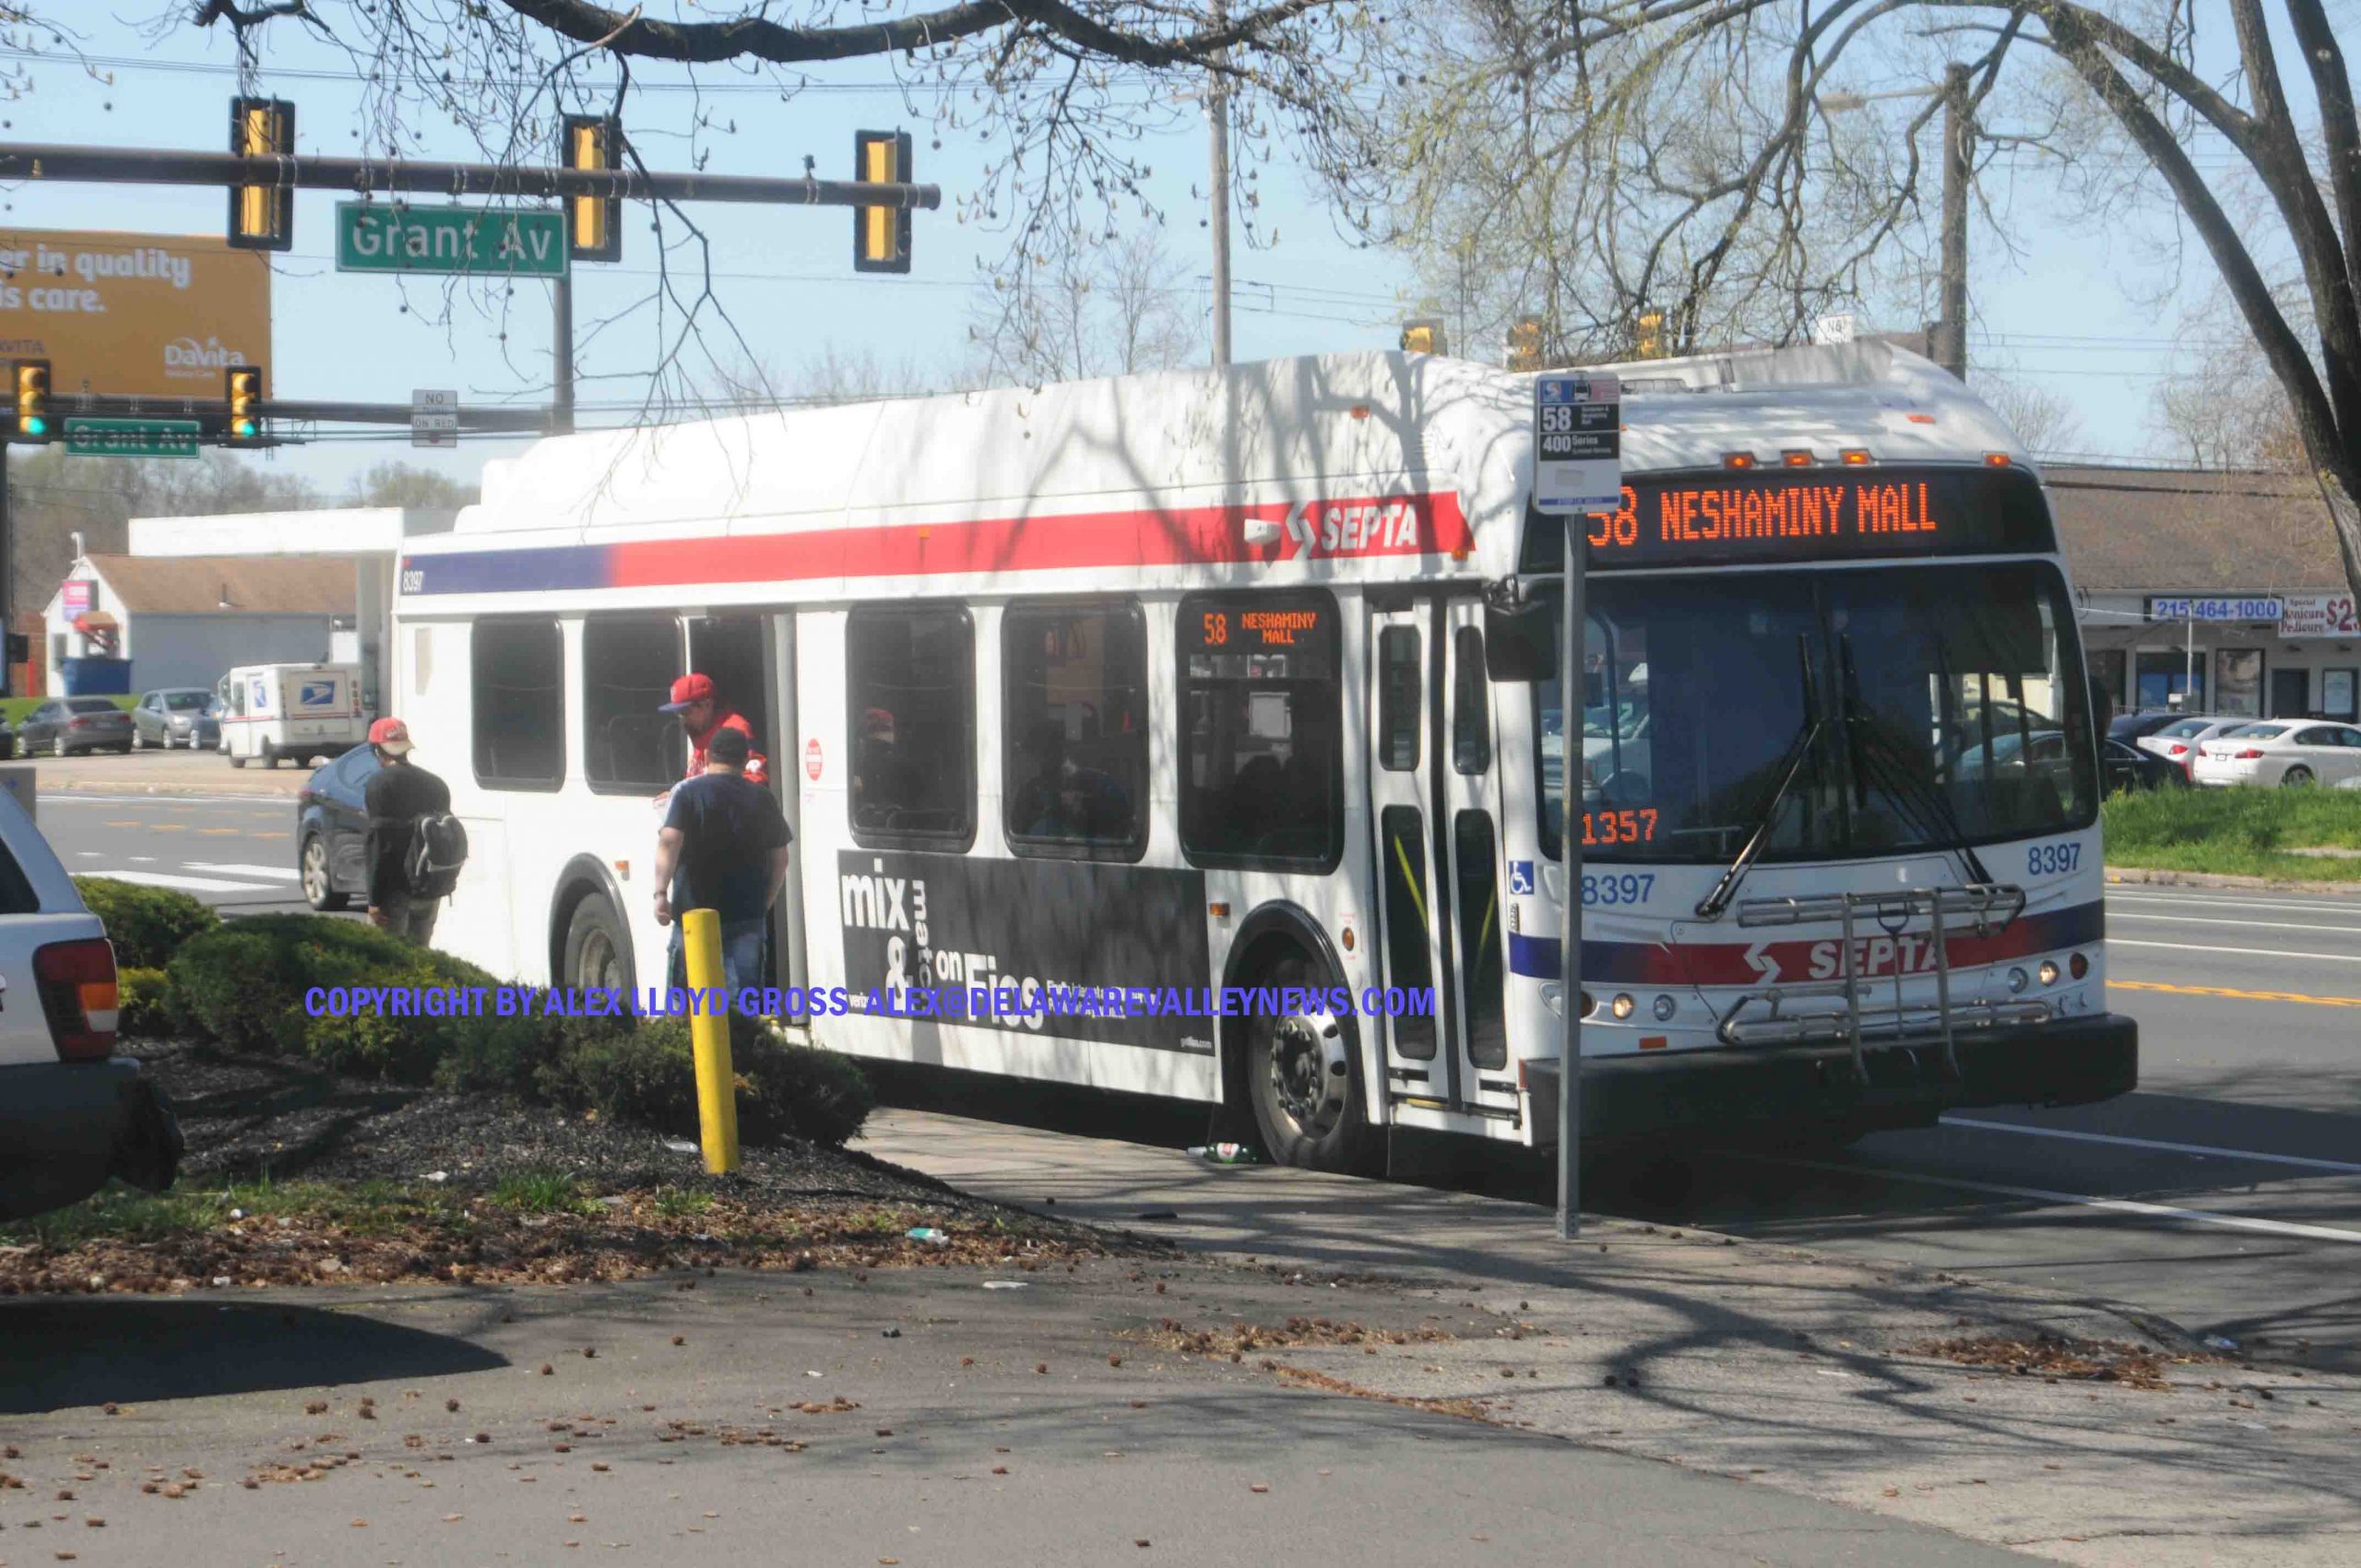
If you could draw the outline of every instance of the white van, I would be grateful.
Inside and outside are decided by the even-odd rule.
[[[334,756],[366,739],[367,722],[362,704],[361,669],[357,664],[265,664],[231,670],[219,683],[220,748],[234,768],[255,757],[273,768],[284,758],[303,763],[314,756]]]

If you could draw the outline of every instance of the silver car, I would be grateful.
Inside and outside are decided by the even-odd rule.
[[[220,737],[213,693],[200,688],[169,688],[147,692],[131,712],[135,743],[138,748],[187,746],[191,750],[216,747]]]

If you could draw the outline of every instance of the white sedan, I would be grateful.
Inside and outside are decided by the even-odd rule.
[[[2288,786],[2339,785],[2361,776],[2361,730],[2348,725],[2299,721],[2252,723],[2232,734],[2201,742],[2189,772],[2193,782],[2205,785],[2277,784]]]
[[[2255,721],[2248,718],[2237,717],[2196,716],[2180,719],[2150,734],[2139,737],[2134,743],[2141,749],[2165,758],[2187,772],[2192,766],[2201,744],[2207,740],[2225,739]]]

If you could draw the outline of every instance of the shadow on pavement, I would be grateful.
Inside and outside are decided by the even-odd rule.
[[[6,1345],[10,1372],[0,1383],[0,1414],[28,1414],[113,1402],[120,1404],[489,1370],[506,1364],[504,1358],[458,1338],[402,1326],[361,1314],[277,1303],[238,1304],[208,1300],[77,1297],[20,1299],[0,1303],[0,1345]]]

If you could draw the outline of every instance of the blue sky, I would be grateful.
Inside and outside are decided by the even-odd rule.
[[[945,186],[945,210],[916,215],[915,267],[908,278],[856,277],[848,264],[850,218],[841,211],[706,207],[696,211],[714,237],[722,296],[764,362],[787,373],[825,350],[926,365],[963,362],[979,254],[997,257],[1004,240],[954,221],[955,197],[981,176],[972,137],[931,151],[932,125],[909,118],[880,64],[855,62],[813,77],[832,89],[785,102],[759,91],[717,101],[740,130],[711,141],[713,172],[797,174],[808,150],[823,175],[848,175],[853,129],[908,128],[919,141],[919,178]],[[2211,288],[2212,264],[2197,255],[2178,284],[2153,260],[2153,228],[2097,223],[2057,209],[2042,174],[2026,166],[2014,209],[2028,248],[2010,255],[1979,220],[1972,244],[1973,357],[2065,398],[2082,417],[2078,450],[2125,458],[2153,450],[2149,409],[2158,376],[2194,359],[2174,346],[2179,306]],[[399,288],[386,278],[337,274],[332,262],[332,193],[299,193],[294,252],[276,259],[273,390],[282,396],[403,402],[415,386],[458,386],[470,402],[536,398],[548,374],[547,312],[538,299],[521,299],[505,357],[492,324],[462,304],[448,329],[402,311]],[[1263,214],[1282,243],[1236,254],[1235,351],[1240,360],[1392,345],[1412,280],[1405,261],[1340,238],[1323,201],[1284,156],[1263,174]],[[93,14],[84,18],[86,53],[109,63],[113,83],[93,81],[69,63],[35,65],[33,92],[6,109],[7,135],[23,139],[219,148],[235,81],[228,35],[175,26],[152,41],[142,28]],[[211,187],[23,186],[0,197],[0,218],[24,227],[218,234],[225,198]],[[297,102],[302,151],[350,153],[357,94],[333,75],[342,60],[282,26],[267,58],[274,68],[326,73],[324,77],[263,73],[262,89]],[[1206,270],[1204,143],[1202,121],[1191,116],[1145,148],[1174,258],[1192,283]],[[395,457],[468,477],[503,444],[470,438],[458,453],[412,451],[404,432],[394,439],[329,440],[272,457],[333,489],[371,463]],[[576,320],[586,325],[646,293],[654,262],[644,216],[627,212],[622,267],[577,267]],[[582,350],[586,375],[645,366],[655,340],[648,328],[623,324]],[[680,167],[682,142],[651,135],[687,101],[652,93],[636,100],[648,123],[628,120],[651,167]],[[629,387],[589,384],[580,393],[586,405],[624,401]],[[455,131],[431,156],[474,157]]]

